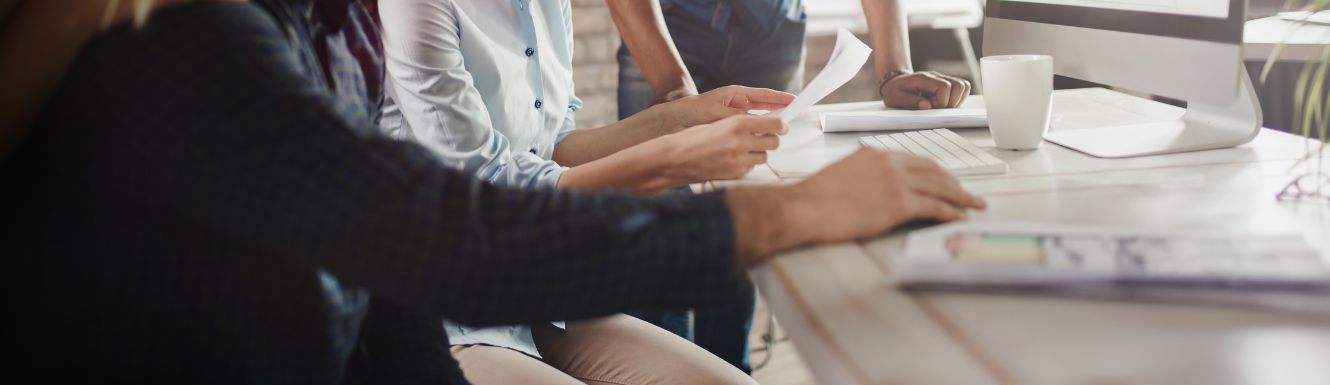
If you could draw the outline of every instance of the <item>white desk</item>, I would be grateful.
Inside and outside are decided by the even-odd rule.
[[[983,20],[983,3],[979,0],[906,0],[901,2],[909,26],[913,28],[952,29],[967,29],[980,27]],[[857,34],[868,33],[868,27],[864,16],[861,0],[818,0],[803,2],[808,19],[806,32],[810,35],[825,35],[834,36],[838,28],[845,28]]]
[[[791,251],[751,273],[820,384],[1330,384],[1330,317],[1320,313],[1274,311],[1268,308],[1172,304],[971,293],[914,293],[897,290],[884,280],[892,257],[902,251],[904,235],[893,234],[867,241]],[[1276,192],[1307,164],[1298,160],[1309,143],[1298,137],[1265,129],[1253,143],[1230,149],[1142,158],[1112,160],[1092,158],[1048,143],[1032,153],[994,150],[985,129],[956,130],[1011,164],[1009,175],[965,178],[963,184],[988,198],[991,209],[972,215],[976,220],[1014,220],[1074,224],[1130,226],[1136,228],[1272,231],[1301,228],[1321,250],[1330,250],[1330,209],[1323,205],[1288,205],[1275,201]],[[820,134],[811,113],[796,121],[769,163],[774,172],[755,171],[747,181],[722,183],[783,183],[796,180],[855,150],[858,134]],[[820,106],[821,110],[877,108],[878,102]],[[1057,100],[1067,92],[1108,92],[1101,90],[1058,91],[1053,107],[1062,113],[1075,108]],[[1181,113],[1177,108],[1164,106],[1154,114]],[[1073,114],[1062,119],[1071,126],[1084,117]],[[981,97],[971,97],[968,106],[981,106]],[[1122,120],[1143,118],[1121,115]]]
[[[1278,57],[1278,61],[1318,61],[1323,49],[1330,44],[1330,26],[1313,24],[1302,24],[1292,21],[1284,20],[1276,16],[1251,20],[1246,22],[1244,30],[1244,55],[1246,60],[1267,60],[1274,48],[1280,43],[1284,44]]]

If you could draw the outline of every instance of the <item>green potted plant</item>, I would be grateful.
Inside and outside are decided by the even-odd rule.
[[[1280,200],[1319,201],[1330,204],[1330,175],[1324,169],[1324,157],[1327,150],[1328,137],[1327,133],[1330,123],[1330,88],[1327,84],[1327,71],[1330,67],[1330,45],[1323,48],[1316,59],[1302,63],[1293,91],[1294,95],[1293,121],[1292,131],[1309,139],[1316,139],[1317,144],[1309,147],[1302,163],[1311,163],[1311,167],[1292,181],[1279,194]],[[1318,12],[1330,10],[1330,0],[1286,0],[1283,7],[1285,11],[1304,11],[1306,16],[1293,20],[1301,27],[1311,23],[1309,19]],[[1261,72],[1261,80],[1263,84],[1279,56],[1284,44],[1280,43],[1274,47]]]

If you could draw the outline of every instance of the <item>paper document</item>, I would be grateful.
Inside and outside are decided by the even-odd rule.
[[[821,127],[824,132],[840,132],[925,129],[986,127],[988,123],[985,108],[973,108],[959,109],[911,110],[898,110],[851,112],[827,112],[821,114]]]
[[[850,32],[843,28],[838,30],[836,45],[828,62],[813,80],[809,82],[790,104],[785,108],[771,112],[782,118],[780,119],[787,124],[809,108],[852,79],[866,62],[870,55],[871,49],[859,40]]]
[[[909,235],[905,255],[896,261],[893,269],[900,283],[909,284],[1077,287],[1088,285],[1155,284],[1223,287],[1232,289],[1251,288],[1330,288],[1330,267],[1298,233],[1273,234],[1163,233],[1121,229],[1011,223],[958,223],[913,232]]]

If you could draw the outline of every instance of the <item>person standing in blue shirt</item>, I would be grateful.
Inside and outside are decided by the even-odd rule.
[[[619,71],[618,109],[620,118],[631,116],[651,106],[729,85],[739,85],[797,92],[803,84],[805,18],[801,0],[606,0],[624,43],[618,51]],[[930,71],[915,72],[911,62],[905,18],[897,0],[862,0],[869,29],[879,96],[887,107],[909,109],[955,108],[970,93],[971,85],[967,80]],[[735,308],[709,310],[695,313],[690,322],[687,312],[676,311],[642,311],[634,315],[689,339],[746,372],[752,372],[748,360],[748,336],[751,326],[755,296],[750,301]]]

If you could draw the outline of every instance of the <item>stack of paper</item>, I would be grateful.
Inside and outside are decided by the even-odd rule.
[[[856,112],[826,112],[821,115],[821,127],[824,132],[840,132],[929,129],[986,127],[988,123],[985,109],[981,108],[971,109],[942,109],[917,111],[905,110],[872,111]]]
[[[1330,317],[1330,266],[1300,233],[1151,232],[1133,229],[1003,222],[964,222],[911,231],[903,254],[892,260],[892,283],[922,290],[953,290],[989,293],[1034,294],[1080,298],[1246,307],[1309,315],[1320,318]]]
[[[1277,290],[1330,292],[1330,267],[1299,233],[1260,234],[1199,232],[1157,232],[1078,226],[1000,222],[964,222],[912,232],[909,236],[904,256],[896,260],[892,270],[901,284],[919,286],[999,286],[1003,287],[1178,286],[1220,288],[1235,290]]]

